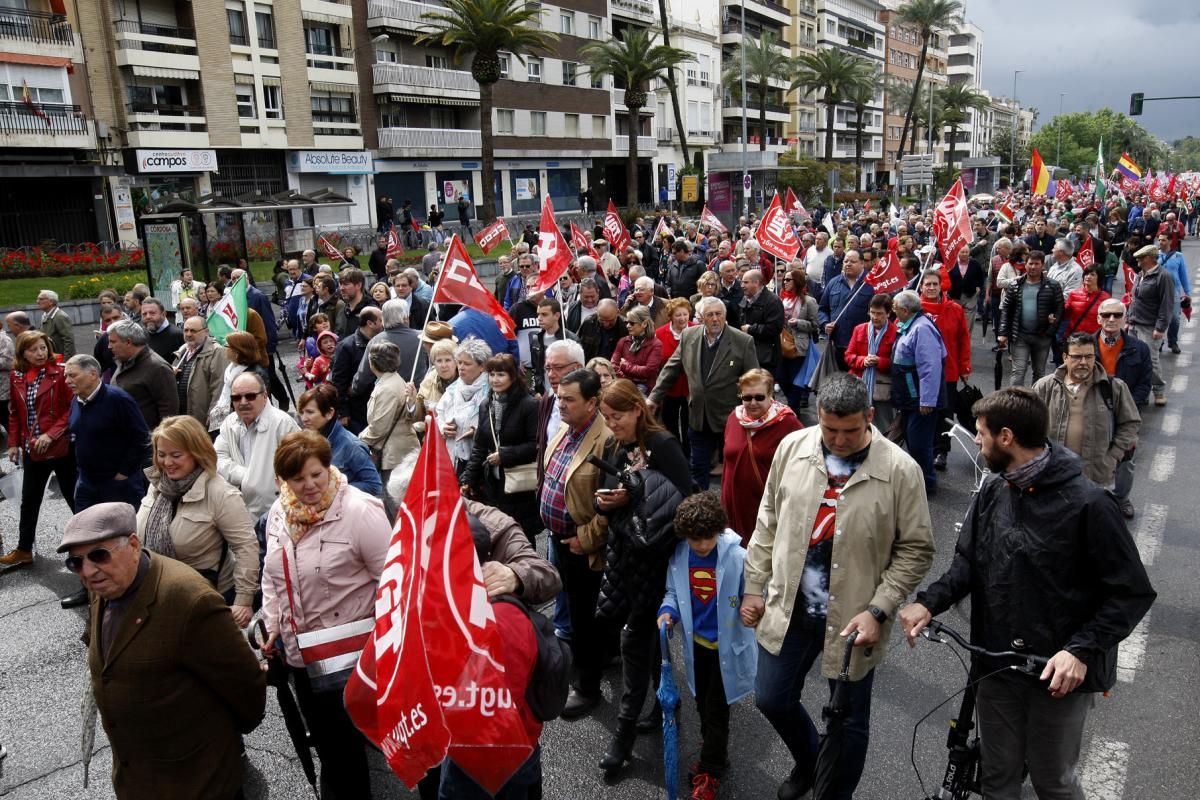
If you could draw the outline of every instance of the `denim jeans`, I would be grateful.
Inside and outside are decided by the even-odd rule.
[[[690,461],[693,480],[702,492],[709,489],[712,460],[713,451],[720,453],[723,449],[724,438],[722,433],[716,433],[706,430],[689,429],[688,433],[690,449]]]
[[[552,620],[556,634],[559,638],[570,641],[572,632],[568,600],[565,590],[560,590],[555,597],[555,604]],[[551,534],[547,555],[549,562],[558,567],[557,549],[554,544],[553,537]]]
[[[1181,309],[1180,302],[1177,298],[1175,302],[1174,313],[1171,321],[1169,324],[1166,338],[1167,346],[1173,349],[1178,347],[1178,336],[1181,320]]]
[[[825,618],[812,618],[800,610],[794,612],[778,656],[772,655],[759,645],[755,692],[757,706],[774,728],[788,748],[802,774],[811,777],[817,765],[820,738],[813,720],[801,702],[804,681],[812,665],[822,654],[827,623]],[[851,800],[861,777],[868,749],[871,694],[874,674],[873,669],[861,680],[852,683],[849,694],[850,712],[843,722],[842,734],[843,748],[838,763],[838,776],[833,797],[837,800]],[[827,680],[830,696],[836,681]]]
[[[490,800],[494,797],[483,789],[448,757],[442,764],[440,786],[438,796],[440,800]],[[494,796],[495,800],[528,800],[532,788],[540,784],[542,776],[540,753],[540,746],[537,746],[529,757]]]
[[[908,452],[921,468],[924,476],[927,493],[935,492],[937,485],[937,478],[934,466],[934,435],[942,412],[936,409],[928,414],[922,414],[916,409],[902,411],[902,420],[905,433]]]
[[[1010,380],[1010,386],[1020,386],[1031,385],[1046,374],[1047,360],[1051,350],[1051,341],[1049,336],[1038,336],[1017,334],[1010,339],[1009,350],[1012,361]],[[1026,371],[1032,369],[1032,382],[1025,384]]]

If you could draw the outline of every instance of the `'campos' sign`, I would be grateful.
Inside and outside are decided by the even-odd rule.
[[[219,169],[215,150],[209,149],[194,150],[190,149],[137,149],[135,153],[138,172],[143,173],[170,172],[215,172]]]

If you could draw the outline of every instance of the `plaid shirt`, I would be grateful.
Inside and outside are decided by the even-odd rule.
[[[35,403],[38,389],[46,371],[44,367],[38,370],[37,377],[26,385],[26,402],[27,424],[29,432],[29,441],[34,442],[41,434],[37,416],[37,411]]]
[[[567,469],[572,459],[578,450],[596,418],[595,414],[587,425],[579,432],[569,431],[563,438],[554,452],[546,469],[541,496],[540,514],[545,525],[559,540],[575,537],[576,527],[566,508]]]

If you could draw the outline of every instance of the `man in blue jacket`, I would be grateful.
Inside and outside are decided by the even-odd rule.
[[[947,407],[947,391],[943,376],[947,350],[937,326],[923,310],[920,297],[916,292],[905,290],[895,297],[893,306],[897,322],[897,335],[893,353],[892,378],[892,401],[894,409],[901,414],[909,453],[920,466],[924,475],[927,496],[931,497],[936,493],[937,485],[933,448],[939,410]]]
[[[1181,354],[1181,349],[1178,343],[1178,335],[1180,326],[1181,304],[1184,297],[1190,296],[1191,284],[1183,254],[1180,250],[1171,250],[1171,235],[1162,232],[1156,239],[1160,251],[1158,262],[1161,268],[1174,279],[1175,291],[1174,313],[1167,332],[1167,344],[1173,354]]]
[[[865,282],[865,273],[860,253],[856,250],[848,250],[844,257],[841,274],[833,278],[824,288],[819,303],[818,322],[834,346],[838,364],[841,370],[846,371],[844,356],[855,328],[869,319],[869,305],[874,293],[873,287]]]

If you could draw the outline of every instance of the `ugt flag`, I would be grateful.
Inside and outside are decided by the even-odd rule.
[[[757,237],[762,251],[787,262],[795,258],[800,246],[788,216],[783,210],[779,196],[777,191],[768,209],[764,214],[758,229]]]
[[[610,245],[610,252],[619,257],[631,245],[632,241],[627,229],[621,219],[617,209],[610,198],[604,219],[603,235]]]
[[[936,243],[942,257],[943,272],[947,272],[949,266],[955,265],[959,250],[968,245],[971,239],[970,214],[966,203],[964,189],[960,177],[936,208],[933,221],[933,231]]]
[[[432,303],[453,303],[476,309],[494,318],[502,334],[509,339],[516,339],[516,329],[512,319],[492,293],[482,285],[470,257],[456,233],[452,238],[444,262],[444,267],[435,286]]]
[[[209,312],[206,321],[210,333],[220,344],[225,345],[227,335],[232,332],[246,330],[248,318],[247,291],[247,273],[245,273],[232,284],[227,294],[218,301]]]
[[[527,288],[530,294],[544,292],[556,286],[561,276],[565,274],[572,260],[570,249],[557,224],[550,196],[545,195],[539,224],[538,243],[537,249],[540,268],[533,286]]]
[[[478,233],[475,237],[476,242],[484,254],[488,254],[505,239],[510,238],[505,224],[502,218],[498,217],[495,221]]]

